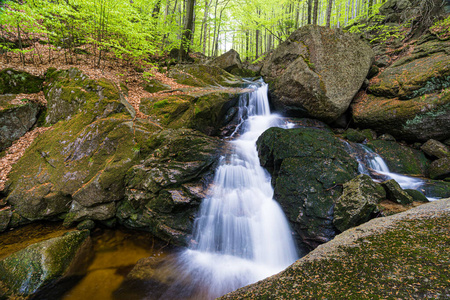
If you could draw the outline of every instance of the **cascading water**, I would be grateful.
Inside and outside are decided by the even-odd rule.
[[[184,281],[184,285],[190,288],[179,298],[186,298],[187,294],[192,298],[211,299],[279,272],[294,262],[298,257],[292,235],[287,221],[278,203],[273,200],[273,191],[270,181],[270,175],[260,166],[256,146],[256,139],[267,129],[274,126],[281,126],[281,118],[271,114],[267,97],[267,85],[263,82],[260,87],[240,100],[241,106],[241,117],[248,116],[241,125],[241,135],[232,142],[232,153],[223,158],[216,172],[213,187],[209,197],[203,200],[194,227],[193,239],[189,248],[180,255],[177,262],[179,281]]]
[[[401,187],[403,189],[413,189],[418,190],[425,184],[424,180],[391,172],[388,167],[383,158],[366,146],[362,144],[351,144],[345,142],[347,148],[350,152],[355,154],[355,157],[358,162],[358,170],[361,174],[365,174],[370,176],[376,180],[382,181],[390,179],[394,179]],[[428,196],[429,201],[437,200],[438,198]]]

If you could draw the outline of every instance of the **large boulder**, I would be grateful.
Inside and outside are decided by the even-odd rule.
[[[208,135],[216,135],[220,133],[220,129],[229,123],[234,117],[237,112],[236,108],[240,96],[249,91],[245,89],[227,88],[225,89],[207,89],[200,91],[192,91],[182,95],[174,95],[170,96],[156,95],[150,98],[145,98],[141,99],[140,108],[141,112],[153,117],[162,125],[169,128],[190,128],[198,130]]]
[[[386,193],[382,186],[376,183],[367,175],[359,175],[359,176],[343,184],[343,194],[338,199],[335,206],[333,223],[341,232],[364,223],[368,221],[377,210],[377,204],[386,197]]]
[[[278,128],[271,128],[262,134],[257,142],[258,149],[261,165],[268,169],[272,176],[272,182],[274,189],[274,197],[281,205],[292,225],[301,238],[310,248],[314,248],[320,244],[328,241],[334,237],[336,230],[333,224],[333,208],[336,201],[342,194],[342,185],[357,176],[358,164],[346,151],[344,144],[330,131],[326,129],[308,128],[299,128],[286,130]]]
[[[123,179],[128,169],[150,151],[148,143],[151,137],[159,128],[145,120],[135,119],[123,102],[117,88],[108,80],[91,81],[87,79],[83,80],[78,75],[71,77],[71,73],[80,74],[73,70],[55,72],[49,82],[50,88],[46,89],[49,102],[54,103],[48,107],[47,122],[60,121],[49,130],[39,136],[27,150],[22,158],[14,165],[7,184],[6,201],[21,218],[19,223],[65,216],[67,224],[87,219],[104,220],[115,217],[115,203],[124,197],[125,189]],[[63,107],[71,107],[71,94],[77,94],[84,102],[78,103],[75,109],[59,110]],[[63,90],[60,97],[55,96],[58,90]],[[84,85],[88,81],[91,89]]]
[[[381,183],[384,188],[386,191],[387,198],[392,201],[400,204],[405,205],[412,204],[413,200],[413,197],[403,190],[400,186],[394,179],[390,179]]]
[[[44,80],[44,78],[32,75],[26,72],[14,70],[14,69],[9,68],[0,71],[0,94],[18,94],[25,93],[29,94],[33,93],[37,93],[41,91]]]
[[[450,41],[433,40],[415,46],[413,51],[387,68],[376,77],[372,79],[367,93],[363,92],[359,93],[352,105],[353,118],[357,126],[372,128],[381,133],[389,133],[397,138],[412,142],[417,141],[425,142],[429,139],[444,140],[450,138],[450,55],[447,51],[450,47]]]
[[[210,65],[216,66],[223,69],[228,72],[231,73],[242,68],[242,64],[239,53],[233,49],[232,49],[227,52],[216,58],[212,61],[211,61]]]
[[[89,235],[89,231],[72,231],[60,237],[54,238],[30,245],[24,249],[14,253],[0,261],[0,292],[11,297],[26,297],[34,294],[64,278],[77,275],[79,276],[85,274],[87,267],[87,263],[91,250],[91,243]]]
[[[160,132],[154,139],[154,149],[153,154],[140,164],[133,167],[128,173],[126,179],[126,198],[118,207],[117,216],[122,224],[128,227],[143,229],[152,232],[155,236],[179,245],[185,245],[187,241],[187,236],[192,232],[193,222],[200,203],[205,196],[204,192],[212,179],[215,163],[218,159],[219,155],[218,149],[222,143],[218,139],[209,137],[190,129],[171,129]]]
[[[297,30],[271,54],[264,64],[261,73],[270,84],[271,94],[276,109],[290,115],[308,115],[327,122],[333,122],[346,111],[354,97],[362,85],[368,73],[373,60],[373,52],[367,44],[350,33],[323,27],[308,25]]]
[[[0,96],[0,151],[2,151],[11,145],[12,142],[23,136],[36,122],[38,118],[38,113],[40,112],[40,108],[38,104],[31,102],[25,99],[19,103],[14,103],[13,100],[14,97]]]

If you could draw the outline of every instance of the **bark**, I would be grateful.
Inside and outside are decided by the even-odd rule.
[[[314,4],[313,17],[313,24],[316,25],[318,24],[318,12],[319,0],[314,0]]]
[[[326,27],[330,28],[331,19],[331,15],[332,9],[333,0],[328,0],[327,15]]]
[[[192,38],[193,29],[194,23],[194,10],[195,0],[187,0],[186,3],[186,20],[185,24],[181,41],[180,52],[180,60],[187,60],[188,58],[189,50]]]

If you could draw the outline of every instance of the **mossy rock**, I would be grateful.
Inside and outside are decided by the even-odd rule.
[[[170,86],[159,81],[155,79],[151,79],[151,80],[146,81],[143,85],[144,90],[150,93],[154,93],[166,90],[171,90],[171,86]]]
[[[28,94],[37,93],[41,91],[44,80],[43,78],[29,74],[29,73],[8,68],[0,71],[0,94],[19,94],[24,93]]]
[[[152,150],[149,145],[152,136],[159,128],[145,120],[135,119],[112,83],[101,79],[96,81],[85,78],[76,68],[64,71],[48,70],[47,75],[51,87],[47,91],[56,90],[58,86],[68,87],[68,90],[78,90],[85,99],[78,108],[71,111],[67,120],[61,120],[53,125],[52,129],[39,136],[27,150],[22,158],[14,165],[9,177],[6,200],[23,219],[23,222],[54,218],[60,216],[65,216],[67,225],[87,219],[98,220],[107,220],[115,215],[115,202],[121,200],[125,194],[124,178],[127,170]],[[67,97],[55,97],[57,106],[61,103],[71,103],[71,92]],[[56,109],[49,108],[49,116],[54,115],[57,119]]]
[[[80,275],[84,274],[87,268],[86,264],[89,253],[89,249],[91,245],[88,231],[72,231],[60,237],[54,238],[34,244],[7,257],[0,262],[0,288],[8,295],[12,297],[17,296],[28,297],[66,277],[76,275]]]
[[[357,226],[366,222],[374,215],[377,210],[377,204],[386,197],[386,193],[382,186],[374,182],[368,175],[359,175],[359,176],[343,184],[343,193],[337,200],[334,209],[334,213],[333,224],[342,232],[350,228]]]
[[[346,130],[343,135],[344,138],[351,142],[360,143],[364,142],[365,139],[366,141],[366,136],[361,132],[355,129],[351,128],[350,128]]]
[[[12,145],[12,142],[18,139],[31,129],[38,119],[38,115],[41,109],[38,104],[25,100],[20,104],[12,104],[8,99],[4,99],[0,99],[0,151],[1,151]]]
[[[153,117],[162,125],[169,128],[190,128],[198,130],[209,135],[218,135],[219,129],[227,124],[227,117],[229,110],[237,105],[240,95],[249,91],[241,89],[212,89],[198,92],[190,92],[184,95],[177,95],[162,97],[145,98],[141,100],[140,106],[140,110],[144,113]]]
[[[369,147],[383,158],[392,173],[393,172],[408,175],[421,176],[425,178],[430,162],[421,151],[403,145],[393,141],[379,140],[373,140],[366,144]]]
[[[413,200],[413,199],[408,193],[403,190],[400,186],[394,179],[390,179],[381,183],[384,188],[386,191],[386,195],[388,199],[392,201],[403,205],[407,205],[412,204]]]
[[[219,86],[238,87],[243,84],[242,80],[238,77],[227,72],[219,67],[203,65],[191,64],[193,65],[179,65],[175,68],[172,68],[169,72],[169,77],[173,78],[178,83],[196,87]]]
[[[429,201],[425,195],[421,192],[417,190],[409,189],[405,189],[404,191],[413,198],[414,201],[419,202],[425,202],[423,203],[429,202]]]
[[[431,179],[444,179],[448,181],[447,179],[450,179],[450,157],[445,157],[435,161],[430,165],[429,170],[429,174]]]
[[[44,93],[48,103],[48,107],[45,119],[45,124],[50,125],[62,120],[66,120],[72,118],[73,116],[81,113],[92,118],[104,118],[110,115],[123,112],[127,113],[133,117],[135,116],[135,112],[131,105],[127,102],[116,85],[112,82],[106,79],[93,80],[76,68],[71,68],[66,70],[49,69],[46,74],[46,85],[44,89]]]
[[[312,248],[333,238],[336,233],[336,229],[333,224],[333,206],[342,193],[342,185],[357,176],[358,163],[346,152],[344,144],[329,130],[313,128],[299,128],[286,130],[278,128],[271,128],[262,134],[257,142],[258,151],[261,164],[272,174],[272,183],[274,187],[274,197],[281,205],[293,227],[307,245]]]
[[[155,150],[142,164],[134,166],[127,174],[126,181],[126,200],[121,203],[117,211],[118,220],[127,227],[143,229],[152,232],[155,236],[178,245],[186,245],[188,234],[192,232],[193,222],[200,203],[204,196],[203,190],[206,190],[206,186],[212,179],[212,174],[219,155],[220,141],[190,129],[169,129],[161,132],[154,137],[152,146]]]

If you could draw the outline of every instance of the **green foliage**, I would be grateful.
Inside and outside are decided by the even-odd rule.
[[[450,38],[450,17],[449,15],[446,19],[438,21],[432,26],[430,27],[430,31],[437,36],[442,40],[446,40]]]

